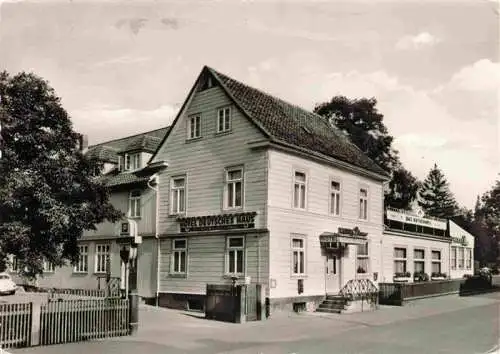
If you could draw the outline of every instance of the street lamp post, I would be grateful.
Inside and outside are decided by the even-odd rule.
[[[125,229],[122,224],[122,230],[127,230],[128,236],[121,239],[122,241],[122,247],[120,251],[121,265],[121,288],[123,292],[123,297],[129,299],[129,334],[132,335],[136,333],[138,328],[138,315],[139,297],[137,289],[137,252],[138,246],[141,242],[141,237],[137,235],[137,228],[135,224],[132,220],[127,220],[128,225]]]

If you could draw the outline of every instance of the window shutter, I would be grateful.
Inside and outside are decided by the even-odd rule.
[[[118,157],[118,170],[121,171],[122,171],[123,167],[123,158],[120,154]]]

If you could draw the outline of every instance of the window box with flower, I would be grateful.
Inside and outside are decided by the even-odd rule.
[[[424,282],[429,281],[429,275],[427,273],[423,272],[414,272],[414,279],[413,277],[414,282]]]
[[[396,282],[409,282],[411,279],[411,273],[409,272],[397,272],[394,274],[393,281]]]
[[[431,280],[446,280],[447,278],[447,274],[445,273],[438,272],[435,272],[431,273]]]

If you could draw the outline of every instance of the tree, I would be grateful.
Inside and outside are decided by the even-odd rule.
[[[434,166],[429,172],[420,189],[418,204],[428,215],[441,218],[450,218],[456,215],[458,211],[458,206],[453,195],[450,190],[448,183],[444,175],[435,163]]]
[[[33,74],[22,73],[12,76],[5,72],[0,72],[0,117],[2,121],[3,153],[0,163],[0,266],[5,268],[9,254],[16,257],[22,274],[29,277],[33,277],[43,272],[43,262],[46,261],[60,267],[69,261],[73,263],[77,261],[78,255],[77,242],[84,230],[95,229],[97,224],[106,220],[115,222],[123,215],[109,203],[109,195],[103,182],[96,178],[95,173],[103,166],[97,161],[86,158],[78,148],[79,136],[72,128],[72,123],[55,92],[47,82]]]
[[[415,200],[420,184],[416,177],[413,176],[410,171],[406,170],[402,165],[400,167],[392,171],[392,177],[389,183],[388,188],[385,194],[385,204],[388,206],[399,209],[404,209],[408,210],[411,209],[412,202]]]
[[[476,236],[476,246],[478,258],[484,266],[489,263],[497,262],[499,253],[500,229],[500,181],[496,181],[496,184],[488,191],[483,194],[476,204],[475,217],[475,222],[478,233]]]
[[[376,108],[377,102],[375,98],[350,99],[344,96],[335,96],[330,101],[316,105],[314,112],[325,117],[335,126],[347,135],[355,145],[376,163],[392,176],[391,180],[385,193],[385,205],[402,209],[409,209],[411,204],[415,200],[419,186],[419,182],[402,164],[399,159],[398,152],[392,147],[393,137],[389,135],[387,127],[383,124],[383,116]]]

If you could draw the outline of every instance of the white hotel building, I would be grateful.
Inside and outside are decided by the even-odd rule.
[[[262,284],[272,308],[291,308],[294,303],[307,303],[312,309],[329,294],[336,294],[351,279],[368,279],[373,283],[394,281],[395,273],[434,272],[459,277],[469,270],[472,259],[473,237],[445,221],[411,216],[395,211],[384,212],[383,185],[390,177],[324,118],[252,88],[205,66],[192,88],[172,125],[155,144],[156,150],[135,170],[113,170],[115,179],[137,182],[134,176],[150,166],[164,166],[159,170],[150,167],[142,189],[136,188],[135,200],[147,199],[147,204],[129,203],[128,215],[132,210],[137,223],[145,222],[152,227],[140,231],[143,241],[139,246],[138,279],[140,295],[163,306],[182,308],[197,308],[203,303],[207,284],[231,283],[233,278]],[[82,239],[82,245],[100,237],[118,250],[119,228],[110,225],[102,235],[93,234]],[[111,259],[113,276],[119,276],[119,260]],[[450,250],[456,256],[451,266]],[[146,183],[155,180],[154,189]],[[121,208],[127,213],[127,207],[122,203]],[[129,187],[122,194],[132,193]],[[118,166],[118,158],[111,161]]]

